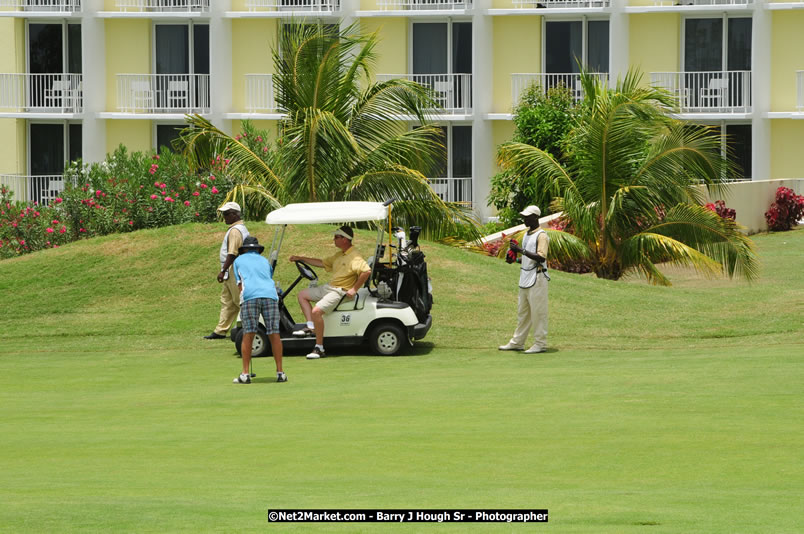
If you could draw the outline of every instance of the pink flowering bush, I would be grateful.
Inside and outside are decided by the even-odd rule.
[[[54,202],[52,206],[45,206],[13,201],[13,192],[5,187],[0,187],[0,259],[15,257],[21,254],[49,248],[55,248],[70,241],[71,231],[67,222],[62,222],[62,212],[59,207],[60,202]]]
[[[785,231],[789,230],[797,224],[804,216],[804,195],[796,195],[792,189],[784,187],[779,187],[776,192],[775,200],[771,205],[765,216],[770,231]]]
[[[217,208],[234,185],[226,170],[227,162],[223,157],[201,173],[191,173],[186,161],[181,155],[166,151],[158,155],[137,152],[129,153],[122,145],[103,162],[90,164],[72,163],[65,170],[65,181],[68,185],[62,196],[45,207],[12,201],[12,192],[4,189],[0,196],[4,208],[0,218],[0,259],[45,248],[52,248],[74,240],[112,233],[159,227],[187,222],[212,222],[217,220]]]

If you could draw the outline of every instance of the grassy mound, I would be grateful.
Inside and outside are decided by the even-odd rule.
[[[257,359],[255,384],[240,387],[230,384],[240,367],[231,342],[201,340],[217,322],[219,286],[214,280],[223,226],[187,225],[83,241],[0,263],[0,459],[0,525],[9,532],[74,531],[265,531],[267,508],[549,508],[551,532],[679,532],[792,532],[798,530],[804,474],[800,460],[803,357],[804,274],[800,268],[804,231],[755,237],[764,268],[758,283],[700,279],[687,272],[672,273],[673,288],[652,287],[639,280],[614,282],[555,272],[550,287],[550,352],[529,356],[496,351],[514,329],[517,269],[505,262],[434,244],[423,244],[434,289],[433,330],[409,355],[396,358],[373,357],[366,351],[347,351],[320,361],[286,357],[287,385],[273,382],[273,361]],[[277,275],[287,288],[297,271],[285,258],[292,253],[319,256],[332,250],[330,234],[323,227],[298,227],[289,232]],[[375,532],[376,525],[284,524],[278,531]],[[409,532],[461,531],[465,528],[415,524],[398,527]],[[358,231],[357,247],[368,256],[374,234]],[[267,226],[251,223],[262,243],[271,243]],[[510,532],[511,525],[484,525],[476,531]]]

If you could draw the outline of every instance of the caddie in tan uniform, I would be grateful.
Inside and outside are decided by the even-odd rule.
[[[212,333],[203,337],[207,339],[224,339],[229,329],[237,317],[240,310],[240,292],[235,280],[231,267],[239,252],[244,239],[250,235],[241,219],[241,207],[235,202],[227,202],[217,210],[221,212],[228,227],[221,246],[219,256],[221,268],[217,276],[217,281],[223,284],[221,296],[221,308],[219,322]]]
[[[548,307],[548,287],[549,277],[546,263],[549,241],[547,233],[539,227],[540,208],[532,205],[520,212],[528,229],[523,239],[521,247],[511,242],[510,248],[513,252],[522,254],[520,271],[518,305],[518,323],[512,338],[507,344],[500,346],[498,350],[523,350],[530,328],[534,329],[534,344],[524,353],[538,353],[545,352],[547,347]]]
[[[332,274],[330,282],[322,286],[302,290],[297,296],[301,308],[307,321],[306,328],[292,332],[294,336],[302,336],[315,335],[316,343],[314,350],[307,355],[307,359],[317,359],[326,355],[323,346],[324,328],[323,315],[333,310],[344,296],[348,299],[353,299],[359,288],[363,286],[371,273],[371,268],[352,245],[353,229],[343,226],[334,232],[333,241],[339,251],[329,257],[321,259],[293,255],[289,258],[291,262],[302,261],[312,266],[322,267]],[[314,308],[310,302],[316,302]]]

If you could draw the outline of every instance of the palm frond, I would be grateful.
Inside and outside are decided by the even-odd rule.
[[[634,236],[636,238],[643,234],[655,234],[676,241],[708,258],[718,266],[719,271],[730,277],[740,276],[750,281],[759,276],[759,264],[752,241],[741,231],[741,227],[733,221],[721,217],[702,206],[687,204],[679,204],[670,209],[663,221]],[[667,256],[667,261],[678,262],[685,259]]]

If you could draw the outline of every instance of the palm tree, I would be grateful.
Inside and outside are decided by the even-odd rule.
[[[437,106],[429,89],[410,81],[399,79],[383,82],[373,81],[371,68],[375,58],[376,34],[366,35],[359,33],[357,24],[342,29],[335,25],[310,25],[293,22],[282,26],[277,47],[272,51],[275,68],[274,83],[278,108],[285,116],[280,122],[275,152],[269,158],[256,154],[242,141],[227,135],[199,116],[187,117],[190,125],[182,137],[186,155],[197,165],[203,167],[213,153],[225,151],[230,160],[229,173],[243,178],[230,195],[262,199],[265,207],[284,203],[342,200],[384,201],[394,197],[394,220],[398,225],[418,224],[428,236],[441,236],[456,232],[458,224],[469,223],[474,229],[474,219],[466,209],[456,204],[446,203],[434,193],[426,176],[436,169],[445,156],[441,130],[429,123],[427,112]],[[406,117],[413,117],[421,126],[410,129]]]
[[[554,198],[552,210],[561,212],[571,231],[551,231],[551,256],[560,260],[582,260],[589,262],[598,277],[616,280],[629,271],[637,272],[655,284],[670,285],[669,281],[656,267],[657,263],[666,262],[694,268],[706,274],[726,273],[751,279],[757,276],[758,266],[752,243],[733,221],[721,218],[701,205],[703,200],[702,182],[711,192],[723,192],[724,178],[735,171],[720,152],[720,136],[708,127],[692,126],[671,118],[675,103],[669,94],[657,88],[641,87],[638,73],[630,71],[612,90],[585,73],[580,74],[585,95],[576,125],[570,134],[567,162],[564,166],[548,153],[526,144],[510,142],[499,147],[498,161],[503,169],[511,169],[523,176],[536,175],[539,189]]]

